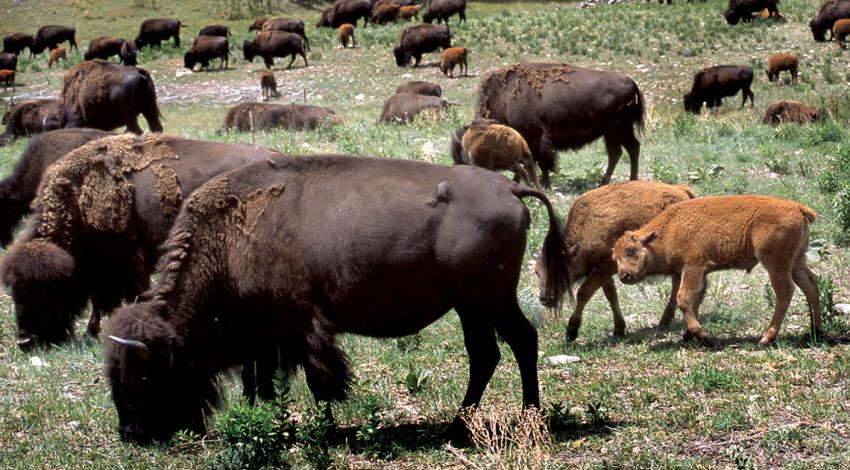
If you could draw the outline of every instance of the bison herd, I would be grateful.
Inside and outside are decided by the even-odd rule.
[[[629,180],[637,180],[647,104],[636,82],[626,75],[551,62],[514,63],[482,74],[473,121],[450,134],[453,167],[404,160],[336,155],[293,156],[251,145],[210,142],[163,135],[154,78],[136,65],[138,48],[172,40],[179,48],[182,23],[175,19],[145,19],[134,41],[105,36],[92,39],[82,62],[66,73],[59,98],[17,102],[3,117],[6,130],[1,139],[34,135],[9,177],[0,182],[0,244],[10,247],[0,263],[0,278],[14,301],[18,345],[25,350],[66,341],[74,334],[74,322],[91,303],[88,335],[99,335],[101,317],[110,315],[105,363],[122,439],[165,441],[182,428],[205,434],[207,414],[220,404],[218,374],[241,365],[246,395],[269,398],[274,371],[302,366],[311,392],[319,401],[343,400],[351,381],[348,362],[336,339],[342,333],[391,338],[416,333],[454,308],[460,318],[471,373],[461,408],[476,407],[500,359],[497,335],[509,345],[519,366],[524,406],[539,407],[537,333],[518,306],[517,291],[531,216],[524,199],[536,199],[545,207],[548,228],[535,264],[541,305],[557,309],[580,281],[566,339],[576,340],[586,304],[600,287],[611,306],[616,336],[626,334],[614,277],[629,285],[654,275],[670,276],[673,290],[658,323],[669,325],[678,306],[686,322],[684,337],[711,343],[698,321],[709,272],[765,266],[775,295],[774,314],[760,344],[775,340],[796,286],[802,289],[811,312],[813,334],[821,331],[818,283],[805,258],[814,211],[796,202],[761,196],[698,197],[691,188],[641,180],[608,185],[624,149],[629,157]],[[466,75],[468,48],[452,47],[449,17],[466,22],[466,0],[431,0],[420,24],[404,28],[392,53],[398,66],[419,65],[423,55],[442,49],[441,71]],[[576,198],[563,225],[546,195],[560,150],[580,148],[602,138],[608,159],[601,186]],[[332,108],[246,101],[228,110],[223,127],[231,130],[311,129],[343,123]],[[242,45],[245,60],[261,57],[270,70],[277,56],[306,61],[309,42],[301,19],[260,18],[248,28],[257,34]],[[419,17],[419,6],[407,1],[336,0],[316,26],[338,28],[343,48],[353,45],[357,21],[376,24]],[[753,105],[751,66],[719,65],[698,70],[683,101],[687,113],[720,106],[723,98],[739,93]],[[438,117],[450,104],[436,83],[413,81],[400,85],[384,103],[379,122],[405,123],[424,113]],[[15,74],[17,54],[29,47],[31,55],[66,42],[76,49],[75,28],[44,26],[35,34],[7,34],[0,65]],[[223,24],[204,27],[184,57],[185,68],[208,67],[213,58],[228,68],[230,29]],[[809,26],[818,41],[836,25],[835,38],[842,42],[841,18],[850,18],[850,1],[827,0]],[[768,108],[764,123],[813,122],[821,113],[799,102],[782,100]],[[725,17],[732,24],[766,8],[771,16],[778,15],[776,0],[731,0]],[[773,82],[785,70],[796,83],[800,59],[791,53],[770,56],[766,76]],[[269,69],[260,76],[264,98],[278,96],[274,75]],[[449,431],[453,439],[464,440],[466,424],[457,416]],[[137,116],[143,115],[151,132],[143,135]],[[494,172],[498,170],[514,171],[515,183]],[[134,134],[116,135],[106,132],[122,126]],[[15,237],[18,224],[28,215],[29,224]]]

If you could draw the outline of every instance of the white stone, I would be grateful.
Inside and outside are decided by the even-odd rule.
[[[576,356],[564,355],[558,355],[554,356],[551,356],[545,359],[552,365],[561,366],[566,365],[572,363],[580,362],[581,358]]]
[[[32,365],[36,367],[42,367],[47,365],[40,357],[36,356],[32,356],[30,360],[31,364]]]
[[[833,311],[840,314],[846,314],[844,315],[850,314],[850,304],[835,304],[832,308]]]

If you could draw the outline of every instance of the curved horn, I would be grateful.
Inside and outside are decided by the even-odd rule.
[[[131,340],[125,339],[111,335],[108,335],[108,338],[120,345],[121,345],[135,351],[140,355],[143,360],[147,360],[150,356],[150,352],[146,344],[140,341],[135,340]]]

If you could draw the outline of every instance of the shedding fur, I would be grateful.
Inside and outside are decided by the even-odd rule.
[[[9,286],[22,282],[46,282],[68,278],[74,273],[74,259],[69,253],[56,245],[44,240],[37,240],[28,243],[15,245],[4,257],[0,267],[0,277],[4,285]]]
[[[177,175],[173,168],[164,164],[159,163],[152,165],[152,170],[158,179],[155,186],[155,194],[160,203],[160,208],[163,214],[169,216],[176,215],[182,202],[182,193]]]

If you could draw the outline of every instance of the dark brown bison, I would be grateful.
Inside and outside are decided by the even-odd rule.
[[[840,19],[850,18],[850,0],[827,0],[821,6],[816,16],[809,23],[810,28],[816,41],[821,42],[826,41],[825,33],[829,31],[832,40],[832,29],[835,22]]]
[[[55,99],[38,99],[24,101],[11,105],[8,111],[3,115],[2,124],[6,126],[4,132],[0,137],[0,146],[4,145],[9,139],[28,136],[61,128],[61,122],[59,100]]]
[[[304,39],[305,48],[306,52],[310,50],[309,41],[305,31],[305,26],[303,21],[299,19],[279,18],[272,18],[263,23],[261,30],[264,31],[282,31],[297,34]]]
[[[770,16],[779,16],[778,5],[780,0],[729,0],[728,9],[722,14],[730,25],[734,25],[741,21],[747,22],[752,21],[754,12],[755,14],[766,8]]]
[[[160,49],[162,40],[163,41],[173,38],[175,48],[180,48],[180,30],[182,23],[176,19],[165,19],[156,18],[152,19],[147,19],[142,22],[137,36],[134,41],[137,48],[141,48],[145,46],[154,46]]]
[[[142,136],[125,135],[105,138],[84,145],[68,154],[48,169],[43,178],[33,205],[32,224],[10,249],[0,264],[0,279],[10,289],[15,306],[18,329],[18,343],[24,350],[40,344],[64,342],[73,332],[73,320],[80,315],[88,300],[92,301],[92,314],[88,328],[89,334],[98,335],[101,316],[120,304],[121,300],[132,300],[148,287],[150,273],[161,252],[160,247],[185,198],[196,188],[212,177],[246,163],[266,160],[278,153],[253,146],[197,141],[154,134]]]
[[[223,129],[234,129],[239,131],[262,130],[281,128],[296,130],[311,130],[323,125],[333,125],[342,123],[342,119],[331,109],[326,107],[291,104],[286,105],[280,104],[250,102],[237,105],[230,109],[227,113]]]
[[[41,26],[38,31],[31,47],[30,46],[31,55],[35,54],[39,54],[46,49],[52,50],[58,47],[63,41],[69,41],[69,49],[78,49],[75,37],[76,32],[75,28],[56,25]]]
[[[137,56],[138,50],[136,46],[134,41],[125,41],[121,48],[120,55],[121,61],[124,65],[131,66],[137,66]]]
[[[295,60],[297,54],[303,58],[306,67],[308,64],[305,52],[305,45],[303,37],[298,34],[280,31],[266,31],[260,33],[252,41],[243,41],[243,49],[244,59],[250,62],[257,56],[262,57],[267,68],[271,69],[274,64],[274,58],[290,56],[291,59],[286,68],[289,68]]]
[[[228,37],[230,36],[229,27],[225,25],[217,24],[213,25],[210,25],[203,28],[199,31],[198,36],[215,36]]]
[[[29,48],[31,49],[34,42],[34,38],[31,34],[19,32],[13,32],[3,37],[3,52],[5,52],[17,55],[25,48]]]
[[[398,86],[395,91],[396,94],[405,93],[419,94],[440,97],[442,96],[442,90],[440,85],[435,83],[424,81],[410,81]]]
[[[118,431],[122,438],[136,441],[167,440],[181,428],[205,434],[205,414],[220,403],[216,373],[242,363],[255,344],[286,344],[296,363],[303,365],[312,391],[319,400],[344,399],[349,371],[334,336],[346,333],[385,338],[414,334],[454,308],[459,313],[470,364],[469,384],[461,408],[476,407],[500,359],[496,333],[510,346],[519,365],[524,406],[539,407],[537,334],[519,307],[516,294],[531,216],[520,198],[533,197],[545,204],[550,226],[542,246],[561,275],[552,283],[566,280],[564,248],[555,214],[544,193],[523,188],[494,173],[474,167],[446,167],[399,159],[323,155],[292,158],[280,157],[234,170],[203,185],[186,201],[170,233],[154,287],[144,296],[150,300],[120,309],[110,320],[105,369],[118,415]],[[457,416],[449,434],[460,439],[466,435],[464,421]],[[363,189],[380,181],[380,197],[368,196]]]
[[[382,111],[378,121],[388,123],[407,123],[412,122],[417,115],[425,113],[431,113],[436,117],[440,117],[449,104],[445,99],[438,97],[426,95],[406,93],[399,93],[388,98],[384,103]]]
[[[578,149],[603,136],[609,161],[601,184],[608,183],[619,160],[624,146],[630,157],[630,180],[637,179],[640,147],[637,137],[644,128],[644,101],[639,88],[630,77],[614,72],[590,70],[561,63],[524,63],[501,68],[490,72],[483,77],[479,90],[476,117],[493,119],[518,131],[527,142],[542,173],[542,185],[550,187],[550,172],[555,170],[557,161],[557,149]]]
[[[90,141],[108,136],[113,134],[100,130],[79,128],[77,129],[59,129],[33,136],[28,145],[17,161],[11,174],[0,182],[0,245],[4,248],[11,242],[14,231],[20,220],[29,213],[31,203],[35,197],[37,189],[44,173],[49,166],[67,153]]]
[[[184,66],[189,69],[194,69],[195,65],[201,63],[201,69],[209,68],[209,61],[215,58],[220,58],[220,69],[224,69],[228,68],[229,56],[229,42],[227,37],[217,36],[199,36],[194,41],[191,48],[184,55]]]
[[[364,21],[364,26],[368,24],[372,9],[372,4],[370,0],[335,0],[334,5],[330,8],[324,10],[319,21],[315,27],[326,27],[337,28],[343,24],[349,23],[355,26],[361,17]]]
[[[96,58],[105,60],[115,55],[120,56],[121,50],[125,42],[124,38],[119,38],[108,36],[101,36],[91,40],[89,47],[84,53],[84,60],[91,60]]]
[[[409,64],[411,57],[415,59],[414,67],[419,65],[423,54],[437,51],[439,49],[446,49],[451,47],[451,34],[447,25],[437,25],[424,24],[407,27],[403,30],[400,36],[399,44],[393,51],[398,66],[403,67]]]
[[[762,123],[775,126],[787,122],[799,124],[806,124],[821,120],[821,113],[816,109],[806,105],[798,101],[785,100],[781,100],[770,105],[766,111]]]
[[[753,72],[750,66],[721,65],[703,68],[695,74],[691,91],[685,94],[683,101],[685,110],[698,115],[704,102],[709,109],[722,106],[722,97],[733,96],[742,90],[742,109],[748,97],[753,107],[754,103],[754,95],[750,89],[753,79]]]
[[[436,19],[438,25],[443,20],[447,25],[449,17],[457,14],[459,17],[459,22],[466,22],[466,17],[465,12],[467,4],[467,0],[431,0],[428,6],[428,10],[423,14],[423,22],[430,24]]]
[[[151,132],[162,132],[163,128],[160,122],[160,112],[158,107],[155,86],[152,78],[146,70],[129,66],[120,65],[99,59],[83,62],[66,73],[60,103],[60,127],[88,127],[106,130],[111,130],[126,125],[129,132],[141,134],[142,130],[138,122],[139,113],[144,116]]]
[[[5,52],[0,52],[0,70],[7,70],[16,71],[18,59],[16,55],[11,53]]]

